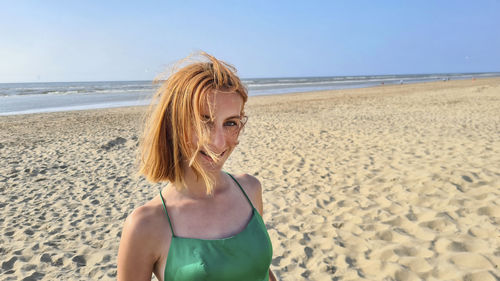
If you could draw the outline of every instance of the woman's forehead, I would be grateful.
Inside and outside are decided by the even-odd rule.
[[[203,103],[201,107],[201,111],[208,114],[211,110],[214,113],[218,112],[220,113],[227,112],[231,112],[239,114],[243,108],[243,99],[240,94],[236,92],[218,91],[212,91],[207,96],[207,102]]]

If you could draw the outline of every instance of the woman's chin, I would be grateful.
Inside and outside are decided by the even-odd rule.
[[[199,162],[207,172],[217,172],[221,170],[226,160],[226,156],[222,158],[217,161],[215,161],[210,157],[206,155],[200,153],[199,157],[198,155]]]

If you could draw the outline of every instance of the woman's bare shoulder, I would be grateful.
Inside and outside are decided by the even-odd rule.
[[[160,203],[159,205],[155,198],[146,204],[135,209],[130,213],[125,222],[123,232],[126,232],[132,240],[143,241],[153,241],[157,243],[161,241],[169,232],[169,225],[165,223],[165,214]]]
[[[255,208],[256,208],[262,216],[262,186],[259,180],[255,177],[249,174],[243,174],[239,175],[235,176],[236,179],[240,184],[243,188],[250,199]]]
[[[251,194],[257,193],[261,193],[262,191],[262,187],[260,182],[255,176],[248,174],[239,174],[241,175],[236,175],[234,176],[235,178],[242,186],[248,193],[253,193]]]
[[[143,206],[136,208],[126,219],[123,227],[118,254],[118,280],[150,280],[153,266],[156,262],[162,258],[164,249],[168,249],[168,245],[170,240],[165,238],[171,237],[168,224],[163,216],[161,203],[158,203],[159,198],[155,198]]]

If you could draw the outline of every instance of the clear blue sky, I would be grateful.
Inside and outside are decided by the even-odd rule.
[[[236,66],[242,77],[277,77],[462,72],[500,72],[500,0],[459,1],[432,0],[426,1],[204,1],[0,1],[0,82],[132,80],[148,80],[153,78],[173,62],[199,50],[204,50]]]

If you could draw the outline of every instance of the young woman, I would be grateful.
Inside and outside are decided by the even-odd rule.
[[[244,106],[247,99],[246,89],[237,76],[233,67],[204,53],[205,61],[189,64],[171,75],[162,85],[156,95],[158,101],[148,120],[141,145],[140,173],[153,182],[167,181],[168,185],[152,200],[132,212],[125,221],[118,254],[118,280],[150,280],[153,272],[159,281],[210,280],[260,280],[276,280],[270,269],[272,254],[272,245],[262,218],[263,209],[261,184],[256,178],[248,174],[232,175],[222,170],[224,164],[238,143],[238,137],[247,119],[244,113]]]

